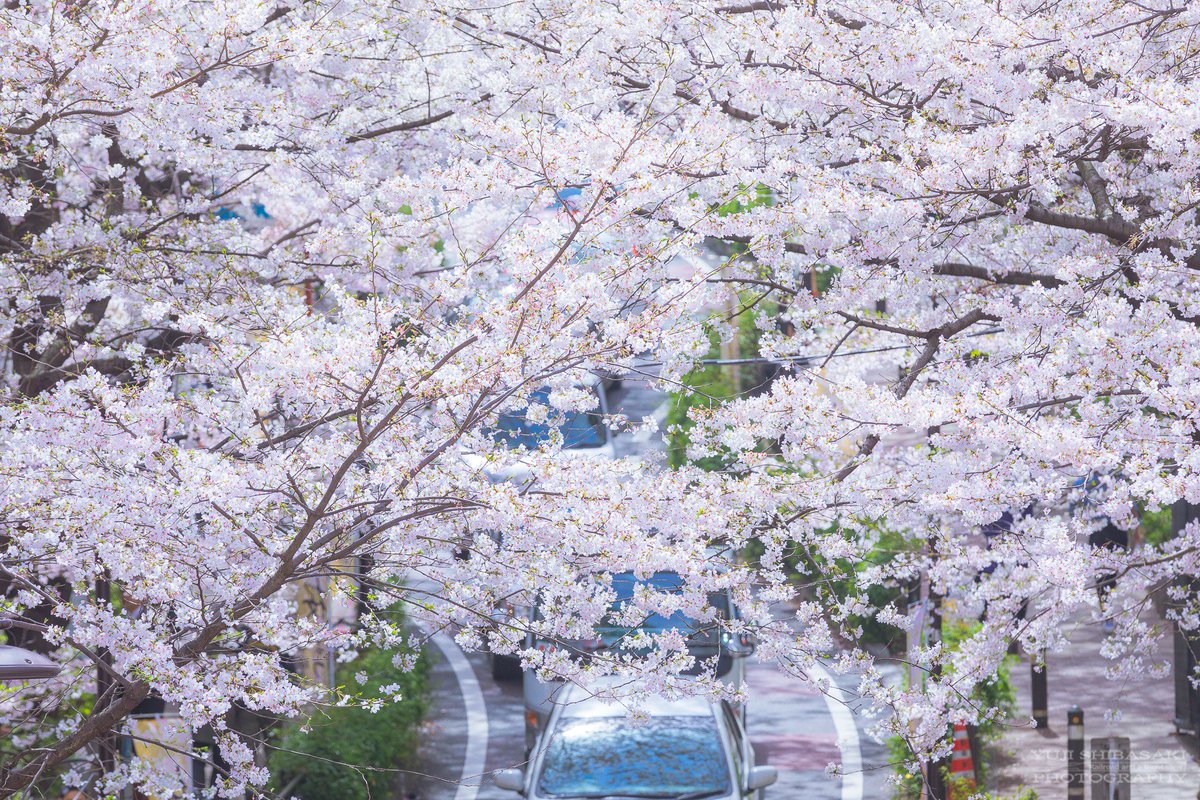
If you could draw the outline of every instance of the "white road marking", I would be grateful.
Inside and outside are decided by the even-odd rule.
[[[842,800],[862,800],[864,787],[860,741],[856,723],[847,705],[847,695],[833,679],[829,672],[818,663],[814,663],[810,671],[814,679],[828,683],[828,690],[822,694],[829,713],[833,720],[842,762]]]
[[[431,638],[442,653],[454,672],[466,710],[467,734],[462,770],[454,800],[475,800],[484,775],[489,729],[487,711],[480,685],[468,660],[462,650],[449,635],[439,632]]]

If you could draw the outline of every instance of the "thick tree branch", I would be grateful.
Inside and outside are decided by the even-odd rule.
[[[1104,221],[1115,217],[1111,201],[1108,194],[1106,181],[1100,176],[1093,163],[1081,159],[1076,162],[1076,168],[1083,182],[1091,197],[1098,217]]]
[[[1050,288],[1056,288],[1064,285],[1064,281],[1051,275],[1036,273],[1014,271],[999,273],[991,271],[983,267],[964,263],[948,262],[934,266],[934,273],[940,275],[973,278],[987,281],[998,284],[1027,286],[1040,285]]]
[[[35,357],[39,367],[21,379],[18,390],[26,397],[35,396],[56,384],[60,379],[59,370],[74,350],[75,346],[97,327],[107,311],[110,299],[109,297],[88,301],[79,317],[69,326],[59,332],[43,352]]]

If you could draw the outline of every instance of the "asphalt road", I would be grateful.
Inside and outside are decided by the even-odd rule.
[[[852,694],[853,678],[839,678],[827,697],[810,681],[785,675],[770,665],[751,661],[746,672],[751,694],[748,709],[748,728],[760,762],[778,767],[780,779],[766,794],[774,800],[869,800],[890,796],[886,749],[865,734],[870,722],[855,707]],[[432,649],[431,706],[423,733],[419,764],[405,778],[404,792],[411,792],[420,800],[513,800],[518,796],[493,786],[488,776],[497,769],[522,766],[524,745],[521,681],[497,682],[492,679],[487,654],[465,654],[447,637],[440,637]],[[627,382],[610,397],[610,409],[635,421],[652,414],[661,420],[665,397],[644,384]],[[620,436],[616,442],[618,455],[638,455],[663,446],[657,437]],[[826,771],[829,764],[844,764],[847,777],[830,776]]]
[[[750,663],[746,674],[751,693],[746,720],[759,762],[777,766],[781,778],[766,794],[775,800],[872,800],[890,796],[886,750],[863,731],[868,721],[855,710],[853,701],[846,704],[822,694],[812,683],[785,675],[768,664]],[[487,777],[493,770],[523,766],[523,706],[520,681],[496,682],[491,677],[487,654],[465,654],[472,671],[465,687],[459,682],[447,657],[438,650],[433,652],[432,703],[422,741],[421,762],[408,784],[421,800],[516,800],[516,795],[493,786]],[[470,726],[464,697],[477,689],[486,705],[487,722],[484,730]],[[844,756],[849,763],[856,759],[861,767],[844,778],[828,776],[827,764],[842,764]],[[470,747],[485,749],[484,770],[463,767]],[[840,678],[838,685],[850,689],[852,681]],[[839,731],[839,723],[850,728]]]

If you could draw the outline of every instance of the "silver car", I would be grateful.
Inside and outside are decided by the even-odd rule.
[[[646,721],[630,722],[624,706],[592,698],[580,687],[570,687],[561,695],[534,752],[528,770],[506,769],[492,775],[497,786],[517,792],[530,799],[574,800],[599,797],[608,800],[660,799],[665,800],[762,800],[765,788],[777,780],[775,767],[755,765],[755,754],[741,721],[726,702],[713,703],[701,698],[686,698],[674,701],[658,700],[648,703]]]
[[[698,661],[686,674],[696,674],[708,668],[708,662],[713,661],[714,675],[730,686],[739,686],[744,682],[746,661],[755,651],[755,642],[750,635],[734,635],[722,629],[720,623],[701,624],[678,612],[668,617],[651,614],[635,630],[612,624],[613,616],[642,589],[660,593],[680,593],[685,581],[676,571],[659,571],[640,579],[629,571],[611,575],[611,587],[617,593],[607,616],[594,628],[595,638],[581,640],[550,640],[528,634],[525,643],[526,649],[563,650],[577,658],[587,658],[597,653],[618,657],[628,653],[636,654],[624,645],[629,636],[636,632],[660,634],[670,630],[686,633],[688,652]],[[558,680],[542,681],[533,669],[523,672],[523,690],[526,709],[526,753],[531,752],[535,741],[547,722],[564,684]],[[721,620],[737,620],[740,616],[728,589],[710,593],[708,601]],[[714,548],[709,551],[709,560],[716,563],[730,558],[728,551]],[[540,612],[535,603],[528,618],[539,622]],[[738,717],[745,723],[744,708],[735,707]]]

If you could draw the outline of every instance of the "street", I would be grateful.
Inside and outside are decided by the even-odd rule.
[[[865,733],[872,722],[854,709],[852,676],[840,678],[828,698],[813,683],[784,674],[772,666],[751,660],[746,673],[751,692],[746,721],[759,763],[778,767],[780,780],[766,791],[769,797],[814,800],[857,800],[890,796],[887,749]],[[405,777],[404,787],[421,800],[503,800],[516,796],[492,785],[489,776],[494,770],[522,766],[524,745],[523,701],[520,681],[497,682],[491,677],[489,657],[483,653],[463,653],[448,636],[439,635],[428,652],[432,660],[430,709],[423,731],[419,766]],[[610,396],[612,410],[634,420],[653,415],[662,422],[665,397],[642,381],[626,381]],[[662,446],[661,438],[623,435],[616,438],[618,455],[639,455]],[[846,778],[830,776],[826,770],[829,764],[845,765]]]
[[[868,736],[864,729],[870,722],[835,700],[828,701],[812,684],[786,676],[770,665],[753,663],[747,668],[751,695],[747,714],[748,728],[760,762],[779,768],[779,782],[767,790],[768,797],[820,800],[856,800],[891,796],[886,777],[890,774],[886,749]],[[511,800],[515,795],[491,785],[488,775],[498,769],[523,765],[523,706],[520,681],[496,682],[490,676],[488,656],[479,652],[465,655],[472,671],[463,685],[458,682],[452,665],[439,649],[432,651],[431,706],[423,732],[420,764],[404,785],[421,800]],[[828,763],[842,764],[847,750],[856,752],[862,768],[844,780],[825,774]],[[480,692],[486,709],[486,726],[483,730],[472,727],[464,697]],[[483,748],[486,753],[482,776],[474,769],[463,770],[470,749]],[[848,734],[839,748],[839,724],[849,724]],[[838,684],[847,688],[852,681],[842,679]]]

